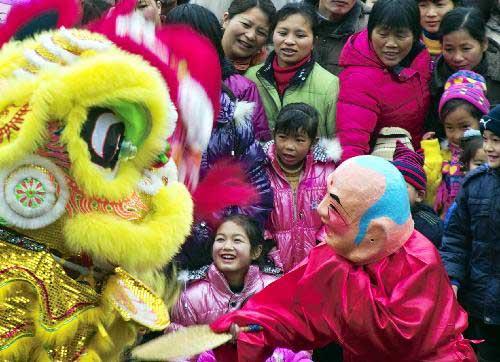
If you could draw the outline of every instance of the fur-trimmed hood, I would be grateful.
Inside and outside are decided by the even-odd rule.
[[[331,139],[329,138],[320,138],[312,147],[313,162],[320,162],[324,163],[329,162],[333,162],[337,163],[341,159],[342,153],[342,149],[339,140],[336,138]],[[264,152],[269,156],[269,152],[273,144],[274,146],[274,140],[268,142],[263,145]]]

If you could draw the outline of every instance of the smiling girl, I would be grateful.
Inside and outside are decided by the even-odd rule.
[[[259,267],[266,254],[261,227],[257,221],[244,215],[233,215],[225,218],[216,231],[211,248],[213,263],[191,274],[189,279],[187,288],[182,294],[173,309],[171,318],[173,326],[169,327],[170,331],[186,326],[211,323],[226,313],[239,309],[246,300],[277,279],[276,269],[272,269]],[[277,358],[270,358],[268,362],[289,361],[311,361],[307,352],[300,352],[296,354],[288,350],[280,349],[275,352]],[[215,361],[210,353],[202,355],[198,361]]]
[[[197,324],[207,324],[212,322],[220,316],[232,310],[238,309],[245,300],[255,293],[259,291],[276,279],[276,275],[266,274],[260,271],[258,264],[263,252],[263,242],[262,231],[257,221],[247,216],[241,215],[233,215],[224,219],[216,231],[211,248],[211,252],[213,263],[209,266],[202,269],[189,283],[188,287],[182,294],[172,313],[172,321],[185,326]]]
[[[446,136],[446,142],[440,145],[438,139],[424,139],[421,144],[425,155],[425,163],[424,168],[426,172],[428,183],[428,189],[426,203],[433,207],[440,216],[444,217],[459,191],[465,176],[464,166],[461,162],[462,151],[461,142],[465,132],[470,129],[479,130],[479,123],[482,116],[488,112],[490,105],[486,97],[486,87],[484,77],[471,71],[463,70],[452,75],[447,81],[444,92],[439,105],[439,112]],[[433,134],[429,134],[424,138],[428,138]]]
[[[316,13],[314,8],[306,4],[288,4],[278,11],[273,36],[274,51],[270,54],[263,66],[252,67],[245,75],[256,83],[263,101],[271,130],[273,130],[279,111],[287,104],[301,102],[311,105],[319,112],[318,134],[323,137],[333,137],[335,133],[335,121],[336,105],[339,85],[338,78],[330,73],[315,62],[312,52],[316,27],[318,22]]]

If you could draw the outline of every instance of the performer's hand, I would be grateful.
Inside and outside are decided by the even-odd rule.
[[[452,285],[452,288],[455,295],[456,298],[457,296],[458,290],[458,286],[454,285]]]
[[[241,329],[237,324],[233,323],[230,328],[230,332],[232,336],[233,337],[231,341],[232,343],[236,343],[238,337],[240,332],[241,332]]]
[[[422,140],[430,140],[434,138],[435,138],[435,132],[427,132],[423,135]]]

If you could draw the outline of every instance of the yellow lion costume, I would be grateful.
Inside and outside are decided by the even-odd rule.
[[[175,44],[170,44],[159,35],[163,30],[156,30],[136,14],[126,14],[123,8],[109,14],[98,27],[102,32],[62,28],[4,44],[0,54],[0,361],[109,361],[118,359],[125,346],[133,344],[141,329],[162,330],[169,324],[167,309],[161,297],[164,287],[161,270],[174,256],[190,230],[193,207],[190,194],[183,184],[166,179],[163,171],[168,137],[176,130],[177,113],[174,104],[182,111],[179,96],[172,98],[173,92],[181,93],[182,79],[189,76],[190,60],[175,52]],[[214,52],[207,48],[204,60],[218,59]],[[207,113],[213,118],[216,106]],[[44,12],[39,9],[32,19]],[[13,8],[9,17],[16,16]],[[189,32],[186,37],[196,37]]]

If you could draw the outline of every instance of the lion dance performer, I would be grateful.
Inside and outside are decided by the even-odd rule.
[[[188,29],[176,27],[157,29],[133,11],[133,2],[118,6],[87,30],[71,28],[78,20],[77,1],[35,0],[11,9],[0,31],[0,201],[0,361],[116,361],[126,346],[133,344],[140,331],[164,329],[170,323],[163,297],[165,285],[162,269],[174,256],[190,230],[193,206],[189,192],[183,184],[167,180],[167,161],[169,136],[180,149],[177,161],[190,160],[184,176],[191,184],[197,181],[195,164],[208,140],[219,100],[220,78],[217,55],[209,43]]]
[[[312,250],[308,260],[250,299],[242,309],[221,318],[210,327],[217,332],[232,331],[237,337],[237,345],[226,345],[217,349],[218,361],[264,361],[276,346],[300,350],[314,349],[335,341],[343,347],[345,361],[476,361],[470,343],[461,336],[467,325],[467,314],[458,304],[436,249],[424,236],[414,229],[405,181],[396,168],[385,160],[372,156],[359,156],[344,162],[328,178],[328,193],[319,206],[318,210],[326,227],[324,242]],[[258,324],[262,327],[262,331],[238,333],[241,327]]]

